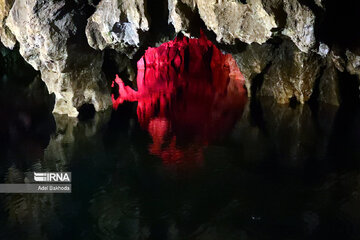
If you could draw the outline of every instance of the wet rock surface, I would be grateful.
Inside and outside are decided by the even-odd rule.
[[[360,55],[358,55],[348,50],[346,52],[347,63],[346,68],[347,70],[350,74],[358,76],[359,80],[360,78]]]
[[[294,97],[298,102],[303,103],[309,100],[313,92],[315,82],[320,73],[321,62],[319,57],[316,53],[308,54],[304,53],[298,49],[294,43],[290,41],[284,41],[275,52],[275,57],[270,67],[264,76],[264,81],[261,87],[260,95],[265,96],[270,96],[276,99],[277,103],[289,103],[290,99]]]
[[[341,102],[340,85],[339,87],[340,81],[340,72],[344,72],[344,64],[343,60],[332,49],[328,54],[326,58],[326,67],[320,79],[319,88],[319,95],[318,100],[324,103],[327,103],[331,105],[339,106]]]
[[[253,79],[264,71],[265,69],[273,59],[275,47],[270,44],[264,44],[260,45],[255,43],[255,44],[248,45],[244,51],[240,53],[234,54],[233,55],[245,79],[245,85],[247,89],[248,96],[251,96],[251,92],[255,92],[259,89],[252,89],[253,84]]]

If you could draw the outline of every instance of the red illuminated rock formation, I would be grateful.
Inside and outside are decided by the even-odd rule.
[[[125,101],[138,101],[137,114],[140,125],[149,132],[154,142],[149,147],[150,152],[161,157],[165,163],[201,162],[203,147],[209,143],[222,137],[230,131],[241,114],[246,100],[246,91],[244,87],[244,79],[236,64],[235,60],[228,54],[224,55],[204,36],[199,39],[179,38],[163,44],[157,48],[149,48],[144,55],[138,62],[137,84],[138,92],[125,85],[117,75],[111,87],[119,86],[119,98],[112,95],[113,105],[115,109]]]

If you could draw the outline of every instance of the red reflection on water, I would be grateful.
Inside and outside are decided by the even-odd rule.
[[[138,92],[125,85],[117,75],[111,86],[114,87],[116,83],[119,88],[119,97],[115,99],[114,93],[112,97],[113,105],[115,109],[125,101],[138,101],[137,114],[140,125],[149,132],[154,142],[149,147],[150,153],[161,157],[166,164],[180,163],[201,164],[203,159],[203,148],[210,143],[222,138],[229,133],[238,119],[241,115],[247,99],[244,84],[244,79],[233,57],[229,54],[224,54],[204,36],[199,39],[191,39],[184,37],[165,43],[156,48],[149,48],[138,62],[137,82]]]

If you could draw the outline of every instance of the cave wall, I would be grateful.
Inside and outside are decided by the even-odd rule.
[[[232,54],[244,75],[249,97],[270,96],[279,103],[284,104],[294,100],[302,104],[312,99],[337,106],[345,99],[352,99],[343,89],[353,88],[353,99],[357,98],[359,81],[349,84],[345,77],[352,75],[360,80],[360,68],[359,33],[354,26],[356,19],[356,7],[347,0],[336,5],[330,0],[135,0],[131,1],[113,0],[47,0],[0,0],[0,38],[4,46],[19,52],[32,67],[40,72],[49,92],[55,94],[55,104],[53,112],[76,117],[80,107],[86,104],[93,104],[96,111],[104,110],[111,105],[109,81],[115,70],[129,79],[134,79],[134,68],[137,61],[148,47],[156,46],[173,38],[179,33],[191,37],[198,37],[201,29],[222,51]]]

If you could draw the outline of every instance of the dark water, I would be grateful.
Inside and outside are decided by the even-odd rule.
[[[94,114],[93,118],[69,119],[63,116],[51,116],[48,100],[41,101],[41,92],[46,96],[43,86],[33,95],[17,89],[1,96],[1,154],[0,171],[2,182],[22,182],[26,171],[71,171],[73,175],[73,194],[4,194],[0,196],[0,239],[257,239],[359,239],[360,223],[360,177],[359,164],[360,116],[357,108],[299,105],[292,107],[276,104],[267,99],[247,104],[229,132],[205,145],[192,144],[194,134],[187,143],[178,144],[177,149],[189,152],[181,161],[167,162],[158,155],[150,154],[149,147],[155,143],[148,131],[139,125],[136,112],[137,103],[125,103],[116,111],[110,111]],[[198,154],[203,155],[199,161]],[[191,160],[191,150],[194,154]]]
[[[171,98],[173,108],[155,108],[145,114],[145,121],[138,119],[138,103],[123,103],[118,110],[91,114],[82,114],[78,120],[51,114],[53,97],[49,97],[43,84],[38,77],[30,86],[16,85],[17,81],[3,77],[0,87],[0,177],[2,183],[20,183],[24,181],[24,171],[71,171],[73,177],[72,194],[0,194],[0,239],[156,239],[192,239],[205,240],[222,239],[360,239],[360,109],[354,105],[345,104],[338,108],[325,105],[279,105],[268,99],[253,100],[240,107],[236,104],[238,111],[219,107],[204,109],[204,105],[210,99],[188,99],[186,94],[179,98]],[[223,103],[227,96],[217,96],[217,102]],[[187,117],[178,118],[176,111]]]

